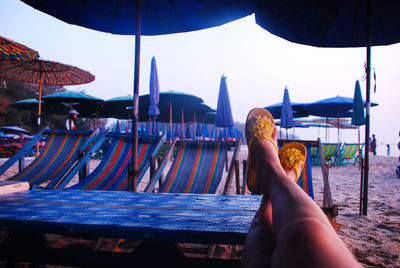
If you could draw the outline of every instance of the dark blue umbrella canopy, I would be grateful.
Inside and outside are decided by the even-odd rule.
[[[188,0],[182,1],[174,0],[168,1],[162,0],[142,1],[141,16],[141,35],[156,35],[194,31],[221,25],[240,18],[244,17],[253,13],[253,1],[207,0]],[[68,0],[22,0],[27,4],[39,10],[70,24],[77,25],[96,30],[115,34],[130,35],[136,35],[136,11],[137,1],[131,0],[121,0],[117,1],[105,0],[76,0],[72,1]]]
[[[286,87],[284,91],[284,95],[282,104],[281,115],[281,119],[280,124],[281,128],[287,128],[285,129],[292,128],[294,125],[293,116],[293,112],[287,87]]]
[[[364,106],[362,96],[361,88],[358,80],[357,79],[355,86],[354,98],[353,102],[352,113],[352,122],[351,120],[352,125],[360,126],[365,124]]]
[[[256,23],[273,34],[283,38],[292,42],[320,47],[360,47],[367,46],[367,3],[371,2],[371,14],[369,18],[371,25],[371,40],[373,46],[384,45],[389,45],[395,43],[400,42],[400,36],[397,31],[400,27],[400,18],[397,13],[400,9],[400,1],[394,0],[349,0],[345,1],[341,0],[321,1],[297,0],[265,0],[255,9]]]
[[[311,115],[326,117],[345,117],[344,114],[352,115],[348,111],[352,109],[353,99],[346,97],[342,97],[338,95],[338,96],[330,98],[324,99],[314,102],[305,105],[305,108],[309,113]]]
[[[310,115],[320,116],[325,117],[336,117],[334,118],[343,117],[352,117],[352,113],[351,111],[353,107],[353,98],[343,97],[338,95],[338,96],[330,98],[323,99],[318,101],[307,104],[304,107]],[[371,106],[377,106],[377,103],[371,103]],[[364,104],[365,106],[365,101]]]
[[[158,106],[159,100],[159,83],[156,62],[155,58],[153,56],[151,63],[150,83],[149,87],[150,91],[149,98],[150,98],[150,102],[148,114],[150,116],[158,116],[160,113]]]
[[[266,0],[260,2],[255,11],[257,23],[271,33],[293,42],[320,47],[366,47],[366,104],[365,137],[364,194],[363,201],[364,205],[363,214],[367,216],[368,184],[369,154],[368,156],[370,128],[370,108],[371,102],[370,97],[371,67],[371,46],[388,45],[400,42],[400,35],[398,30],[400,26],[400,19],[398,15],[400,8],[400,1],[396,0],[344,0],[321,1],[297,0]]]
[[[233,120],[231,107],[230,102],[227,85],[226,82],[226,77],[222,75],[221,79],[218,98],[218,102],[216,115],[215,124],[216,127],[232,127],[234,124]]]
[[[305,109],[304,110],[305,103],[303,103],[291,102],[291,105],[293,113],[293,118],[308,117],[309,115]],[[265,109],[266,109],[270,112],[274,119],[279,119],[281,118],[282,106],[282,102],[281,102],[265,107]]]

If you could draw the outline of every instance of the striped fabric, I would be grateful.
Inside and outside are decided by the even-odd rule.
[[[131,161],[132,147],[132,143],[131,136],[122,134],[120,135],[113,135],[111,142],[106,154],[95,170],[91,173],[79,183],[68,188],[69,189],[92,190],[103,190],[126,191],[128,190],[128,165]],[[154,136],[152,137],[148,136],[146,137],[139,137],[138,146],[138,170],[139,174],[138,179],[138,183],[140,182],[150,164],[150,158],[160,138]]]
[[[337,151],[337,148],[338,144],[334,143],[326,143],[322,144],[322,149],[324,153],[325,160],[330,163],[334,162],[334,155]]]
[[[89,134],[89,132],[75,131],[52,131],[45,146],[39,156],[29,165],[16,175],[8,179],[12,181],[26,181],[30,183],[30,185],[39,185],[45,182],[58,178],[67,172],[72,165],[78,158],[78,153]]]
[[[319,159],[318,151],[318,147],[311,146],[311,150],[310,148],[311,154],[311,160],[313,165],[318,165],[320,164]]]
[[[183,141],[177,143],[177,149],[174,160],[168,173],[165,180],[159,190],[159,192],[166,193],[207,193],[211,194],[215,193],[221,181],[223,171],[226,157],[227,144],[220,142],[197,142]]]
[[[340,154],[342,162],[343,165],[348,164],[354,164],[358,161],[357,160],[356,156],[358,152],[358,148],[360,148],[361,151],[364,145],[365,144],[349,143],[344,143],[341,149],[341,154]],[[352,160],[354,160],[353,162],[349,162]]]
[[[312,147],[310,143],[311,142],[301,141],[295,141],[301,143],[305,146],[307,151],[307,155],[305,163],[305,165],[297,182],[297,183],[310,197],[314,199],[313,187],[312,174],[312,148],[316,148],[317,150],[317,147]],[[280,141],[278,145],[281,147],[287,142]]]

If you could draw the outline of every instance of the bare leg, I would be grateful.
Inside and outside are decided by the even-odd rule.
[[[257,179],[258,187],[262,187],[264,194],[269,197],[272,208],[272,233],[276,243],[272,256],[271,265],[279,267],[295,266],[300,267],[362,267],[356,261],[334,230],[325,215],[315,202],[294,183],[294,171],[284,170],[281,166],[277,153],[270,142],[255,140],[252,144],[251,150],[256,154],[257,177],[261,175],[263,179]],[[251,234],[246,240],[245,247],[245,252],[260,253],[257,248],[269,249],[269,246],[263,245],[263,240],[254,238]],[[268,206],[262,206],[254,219],[261,222],[260,218],[265,215],[265,222],[269,222]],[[243,266],[248,267],[252,264],[244,253]],[[253,224],[248,233],[253,234]],[[266,263],[259,263],[259,267],[266,266]],[[255,233],[263,233],[256,229]],[[269,250],[266,255],[270,254]]]
[[[271,203],[268,197],[263,196],[259,209],[254,217],[246,237],[245,245],[243,249],[242,263],[242,267],[270,267],[271,265],[272,257],[275,246],[275,240],[273,235],[272,226],[272,210]]]

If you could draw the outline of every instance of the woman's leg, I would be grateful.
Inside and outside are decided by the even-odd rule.
[[[247,264],[251,264],[247,257],[247,252],[254,252],[254,254],[262,254],[266,256],[271,253],[269,241],[257,238],[254,234],[260,234],[264,232],[257,229],[263,226],[271,230],[276,244],[272,254],[271,265],[279,267],[291,266],[302,267],[349,267],[360,266],[338,236],[322,211],[313,200],[295,184],[295,170],[285,170],[281,167],[278,155],[271,142],[264,140],[254,140],[250,148],[256,157],[257,175],[257,187],[261,188],[264,194],[270,201],[272,216],[269,211],[269,206],[261,206],[255,218],[255,222],[270,222],[270,217],[272,217],[272,226],[268,224],[258,225],[253,223],[249,230],[250,236],[246,239],[243,266],[248,267]],[[265,253],[257,248],[265,249]],[[260,260],[266,260],[266,258],[259,257]],[[267,229],[264,233],[271,233]],[[258,265],[265,266],[265,262]],[[264,220],[259,219],[264,216]]]

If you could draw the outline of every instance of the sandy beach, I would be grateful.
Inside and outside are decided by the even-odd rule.
[[[339,235],[358,260],[366,267],[400,267],[400,262],[399,258],[400,252],[400,180],[395,173],[395,168],[400,164],[397,157],[371,156],[370,159],[368,216],[359,216],[359,209],[360,181],[360,171],[358,165],[354,166],[338,167],[334,166],[329,169],[329,179],[331,191],[334,203],[339,206],[339,214],[336,218],[336,221],[341,224]],[[313,179],[315,199],[318,204],[322,205],[322,194],[323,188],[322,175],[320,167],[312,167]],[[239,156],[240,164],[240,174],[242,171],[242,161],[247,159],[247,151],[245,146],[243,146]],[[4,174],[0,178],[2,180],[17,172],[17,165],[15,165]],[[91,160],[90,167],[92,171],[99,162],[99,160]],[[148,176],[145,177],[139,187],[139,191],[144,189]],[[221,193],[225,182],[226,172],[217,193]],[[235,189],[235,184],[233,180],[230,193],[234,195]],[[75,183],[78,179],[74,179],[71,183]],[[239,179],[243,178],[241,173]],[[0,164],[5,160],[1,159]]]

